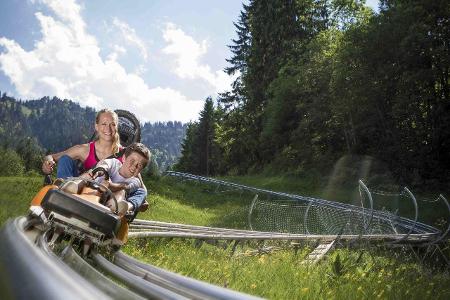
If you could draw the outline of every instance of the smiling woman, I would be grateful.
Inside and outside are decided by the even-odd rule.
[[[47,155],[44,159],[42,166],[42,170],[44,174],[50,174],[53,170],[54,165],[58,162],[57,173],[57,177],[60,178],[75,177],[79,175],[79,171],[75,161],[78,160],[83,163],[83,169],[87,170],[93,167],[99,161],[117,153],[121,150],[118,131],[118,117],[116,113],[108,109],[102,109],[97,113],[95,126],[96,136],[95,141],[89,143],[77,145],[58,153]]]

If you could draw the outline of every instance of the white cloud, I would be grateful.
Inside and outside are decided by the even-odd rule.
[[[127,109],[133,112],[143,121],[160,121],[173,120],[188,121],[196,118],[203,105],[203,101],[191,101],[179,92],[169,88],[150,88],[138,74],[127,73],[123,66],[116,61],[118,55],[127,50],[117,46],[113,53],[103,60],[100,55],[100,50],[95,38],[86,32],[86,26],[80,14],[81,8],[75,1],[42,0],[52,10],[55,16],[46,16],[39,12],[35,14],[41,26],[42,39],[36,42],[33,50],[27,52],[15,41],[2,37],[0,41],[0,58],[0,69],[8,76],[15,87],[18,95],[24,99],[33,99],[45,96],[53,96],[70,99],[77,101],[82,105],[92,106],[98,109],[103,107]],[[131,29],[129,37],[133,37]]]
[[[148,58],[148,51],[144,41],[140,38],[138,36],[133,28],[132,28],[126,23],[114,17],[113,21],[113,25],[118,28],[125,42],[138,48],[145,62]]]
[[[188,35],[182,30],[172,23],[167,23],[165,28],[163,31],[163,36],[168,45],[163,50],[164,53],[175,56],[174,71],[177,76],[184,79],[201,79],[209,83],[214,88],[214,92],[222,92],[230,89],[231,85],[235,78],[236,77],[231,77],[221,70],[212,72],[210,66],[200,63],[201,58],[207,51],[208,46],[206,40],[199,42],[195,41],[192,37]]]
[[[127,53],[127,50],[123,47],[119,45],[113,45],[113,52],[108,55],[107,59],[110,60],[116,61],[118,58],[118,57]]]
[[[144,65],[139,65],[135,68],[134,73],[134,74],[140,76],[146,72],[147,72],[148,68]]]

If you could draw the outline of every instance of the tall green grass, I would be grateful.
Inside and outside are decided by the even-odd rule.
[[[227,247],[218,247],[204,243],[200,245],[193,240],[167,239],[150,239],[148,240],[131,240],[123,251],[141,260],[184,275],[243,292],[271,299],[435,299],[448,299],[450,291],[448,274],[428,272],[410,258],[398,257],[386,251],[337,249],[324,261],[315,266],[302,265],[303,259],[312,248],[308,246],[303,247],[297,252],[291,249],[250,256],[247,244],[232,254],[232,244]]]
[[[0,227],[8,219],[27,214],[30,202],[34,196],[42,186],[43,179],[40,177],[0,177]]]

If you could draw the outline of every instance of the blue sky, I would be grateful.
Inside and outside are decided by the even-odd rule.
[[[185,122],[197,119],[206,97],[216,97],[218,92],[228,90],[233,79],[222,71],[227,65],[225,59],[231,57],[227,45],[236,37],[233,22],[237,21],[243,0],[212,1],[202,0],[135,0],[131,1],[115,0],[0,0],[0,91],[23,100],[36,99],[45,96],[55,96],[68,99],[96,108],[126,109],[133,112],[144,122],[177,120]],[[368,5],[375,7],[378,0],[368,0]]]

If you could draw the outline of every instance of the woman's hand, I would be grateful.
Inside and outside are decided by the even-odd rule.
[[[42,168],[42,172],[46,175],[50,174],[53,172],[53,168],[55,165],[56,164],[52,156],[53,155],[48,155],[46,156],[45,156],[43,161]]]

